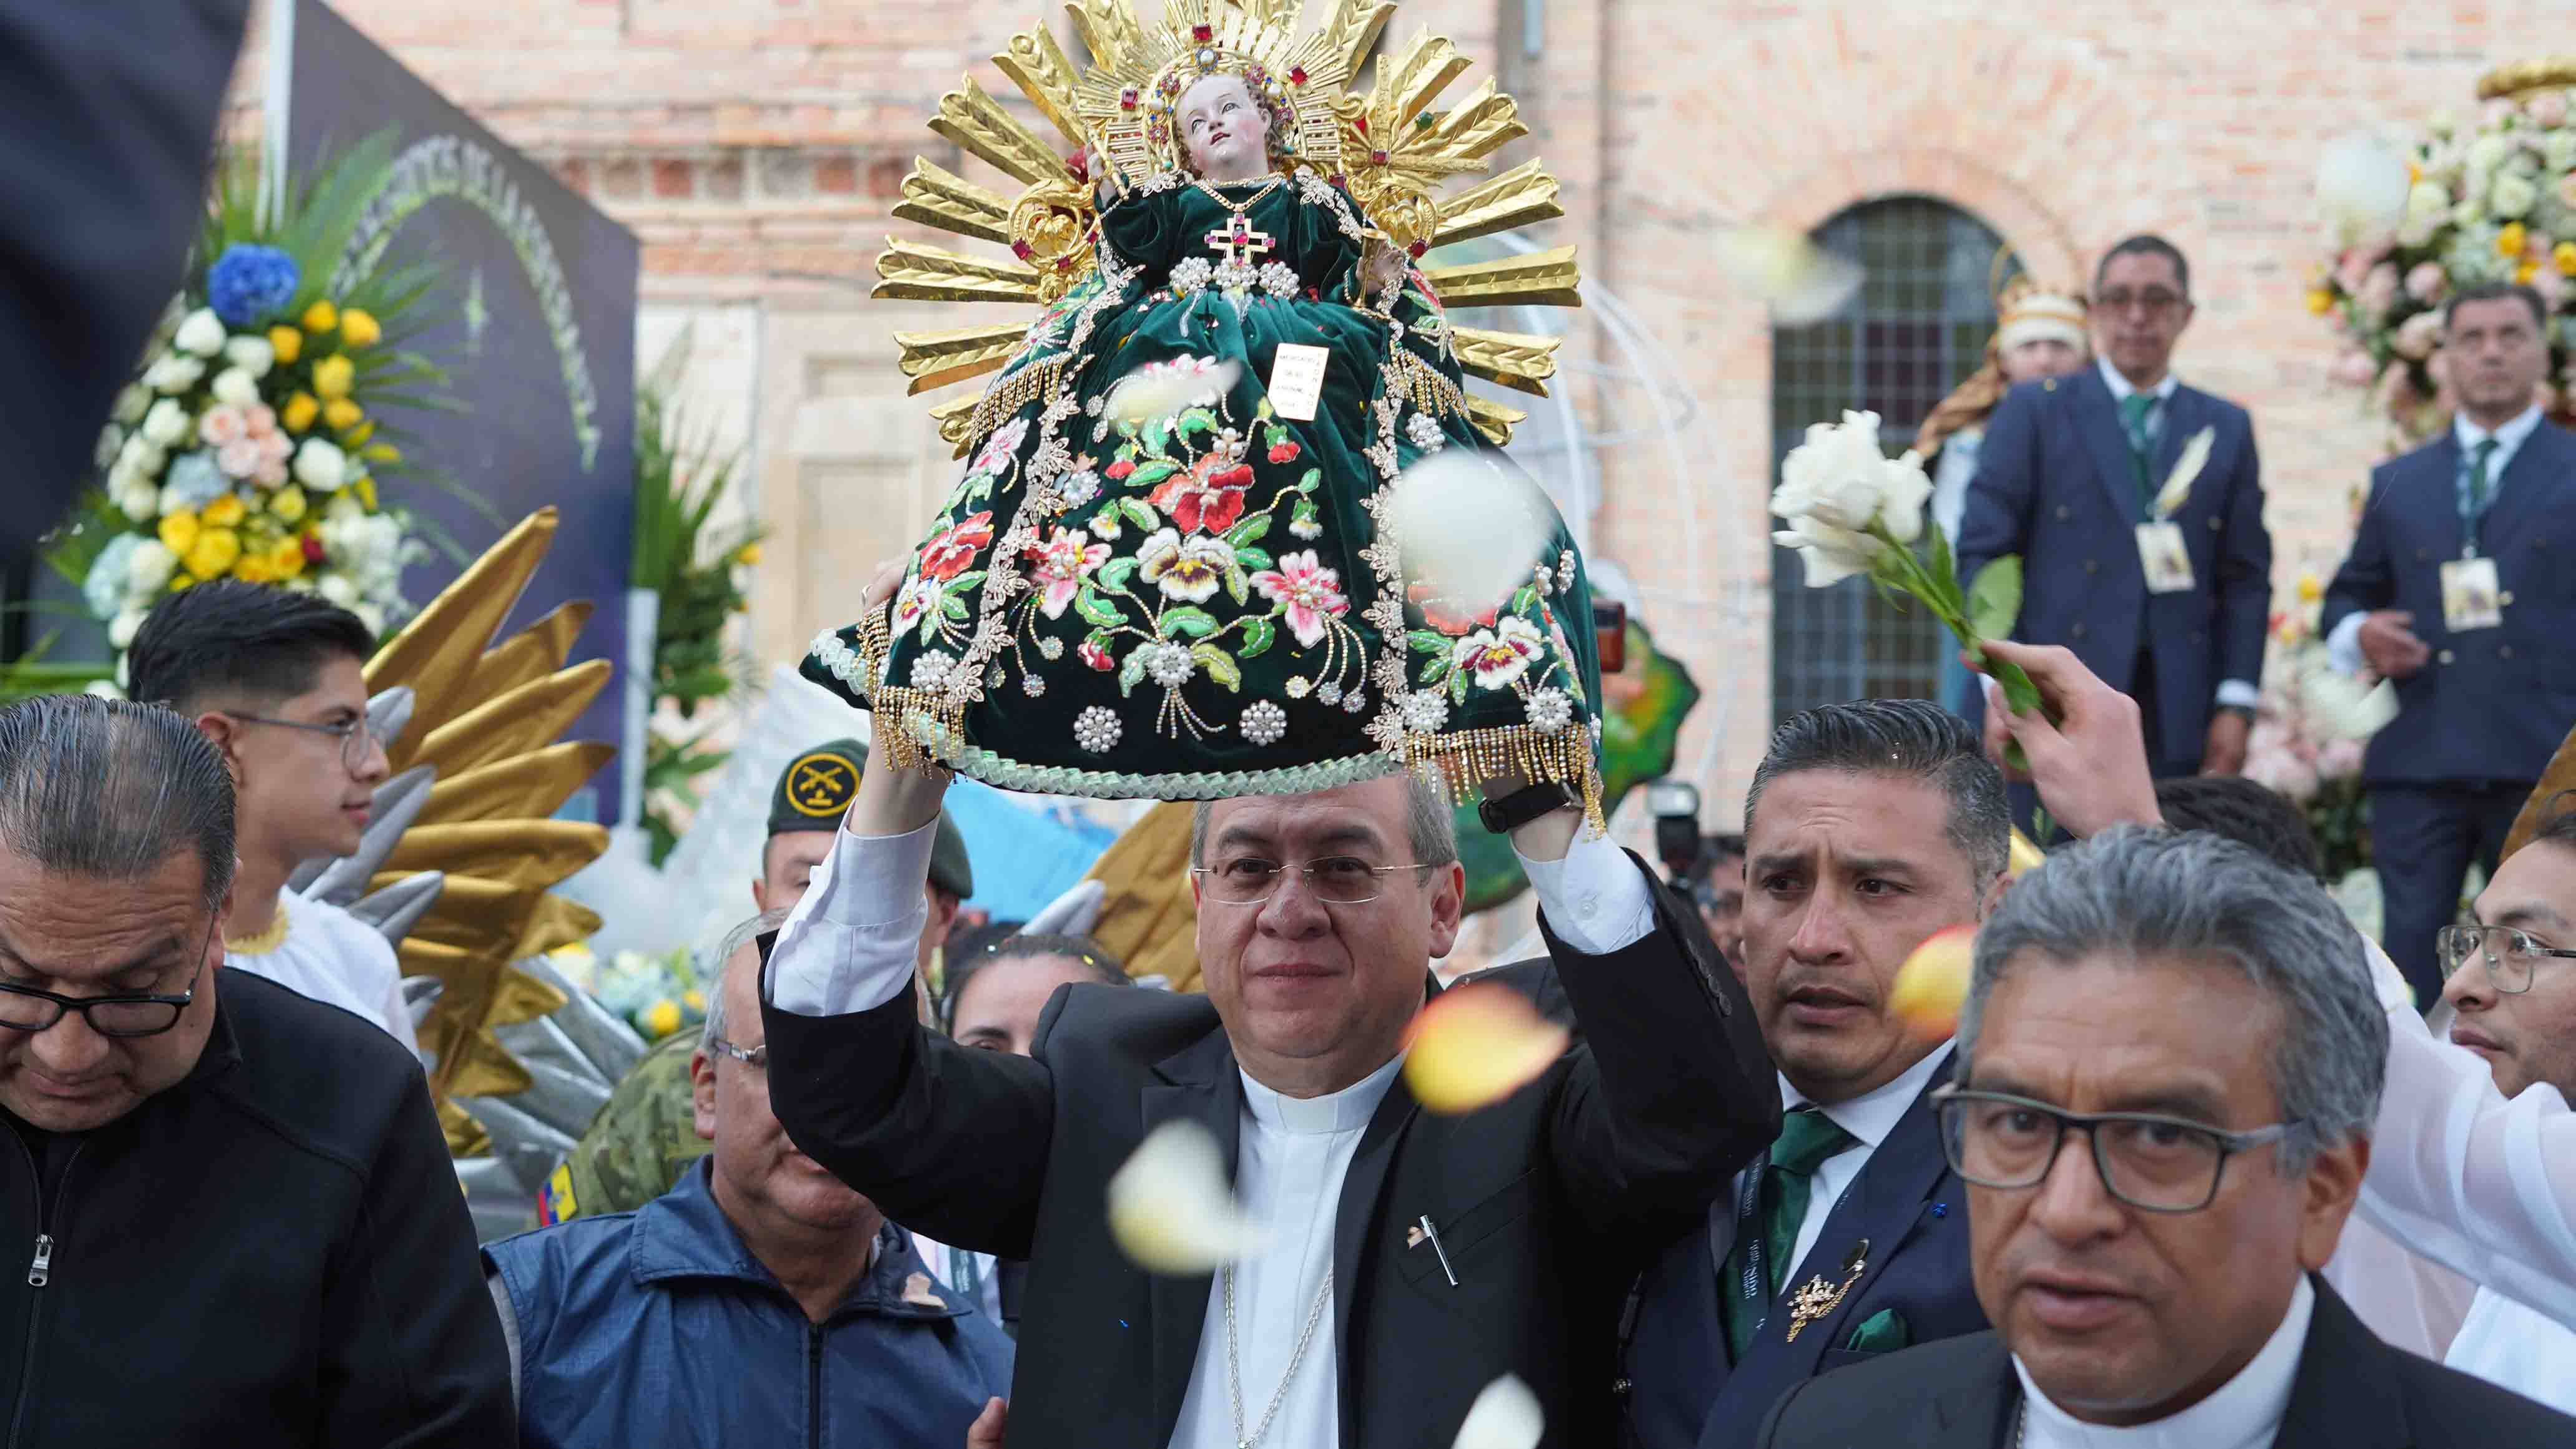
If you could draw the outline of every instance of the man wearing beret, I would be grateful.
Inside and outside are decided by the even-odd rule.
[[[700,1046],[697,1032],[683,1030],[661,1041],[627,1074],[539,1199],[541,1222],[635,1210],[666,1192],[712,1144],[697,1134],[691,1063]],[[813,869],[830,854],[837,825],[854,796],[867,758],[863,743],[841,738],[800,753],[783,771],[772,794],[767,837],[750,891],[756,911],[789,910],[805,895]],[[963,899],[973,893],[973,879],[961,832],[943,812],[925,889],[930,920],[920,939],[916,970],[927,974]],[[934,997],[925,983],[922,1000]]]

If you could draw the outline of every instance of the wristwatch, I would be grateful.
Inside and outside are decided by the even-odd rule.
[[[1567,786],[1560,782],[1546,782],[1530,786],[1501,799],[1485,799],[1478,805],[1478,816],[1485,829],[1500,836],[1554,811],[1579,803],[1579,797]]]

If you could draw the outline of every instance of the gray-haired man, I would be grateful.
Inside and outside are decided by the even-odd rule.
[[[2128,1441],[2259,1449],[2571,1443],[2576,1420],[2379,1342],[2313,1273],[2330,1257],[2368,1165],[2389,1030],[2351,929],[2324,890],[2234,843],[2199,834],[2121,827],[2062,853],[2018,883],[1979,935],[1971,990],[1958,1032],[1961,1078],[1940,1100],[1942,1146],[1967,1189],[1977,1294],[1998,1329],[1891,1356],[1782,1399],[1758,1441],[1791,1449],[1875,1441],[2054,1449]]]
[[[161,708],[51,695],[0,709],[0,1111],[20,1151],[0,1147],[0,1240],[29,1253],[24,1272],[0,1278],[0,1354],[13,1444],[488,1446],[513,1442],[503,1341],[474,1279],[474,1236],[417,1061],[365,1021],[247,973],[219,971],[236,863],[233,791],[220,756],[187,719]]]

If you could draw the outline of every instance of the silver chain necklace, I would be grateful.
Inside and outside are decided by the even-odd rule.
[[[1237,1449],[1254,1449],[1264,1436],[1278,1412],[1310,1342],[1332,1290],[1333,1270],[1328,1266],[1318,1292],[1309,1309],[1301,1332],[1280,1382],[1262,1416],[1249,1435],[1245,1433],[1237,1342],[1237,1319],[1234,1269],[1230,1264],[1221,1270],[1225,1297],[1229,1400]]]

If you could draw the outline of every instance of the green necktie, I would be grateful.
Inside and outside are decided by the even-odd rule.
[[[2492,486],[2491,471],[2492,458],[2500,445],[2491,437],[2478,443],[2473,450],[2474,456],[2468,468],[2467,490],[2472,518],[2482,513],[2487,505]]]
[[[2152,510],[2152,494],[2149,474],[2152,446],[2148,420],[2156,400],[2154,394],[2133,392],[2119,400],[2122,424],[2129,443],[2133,466],[2133,482],[2139,491],[2143,510]]]
[[[1815,1107],[1805,1107],[1786,1113],[1781,1133],[1768,1154],[1758,1198],[1763,1221],[1764,1277],[1759,1301],[1748,1301],[1741,1287],[1750,1259],[1750,1235],[1741,1221],[1719,1285],[1728,1342],[1733,1360],[1740,1362],[1756,1328],[1778,1296],[1782,1279],[1792,1266],[1788,1262],[1808,1207],[1813,1174],[1823,1162],[1857,1144],[1857,1140]]]

